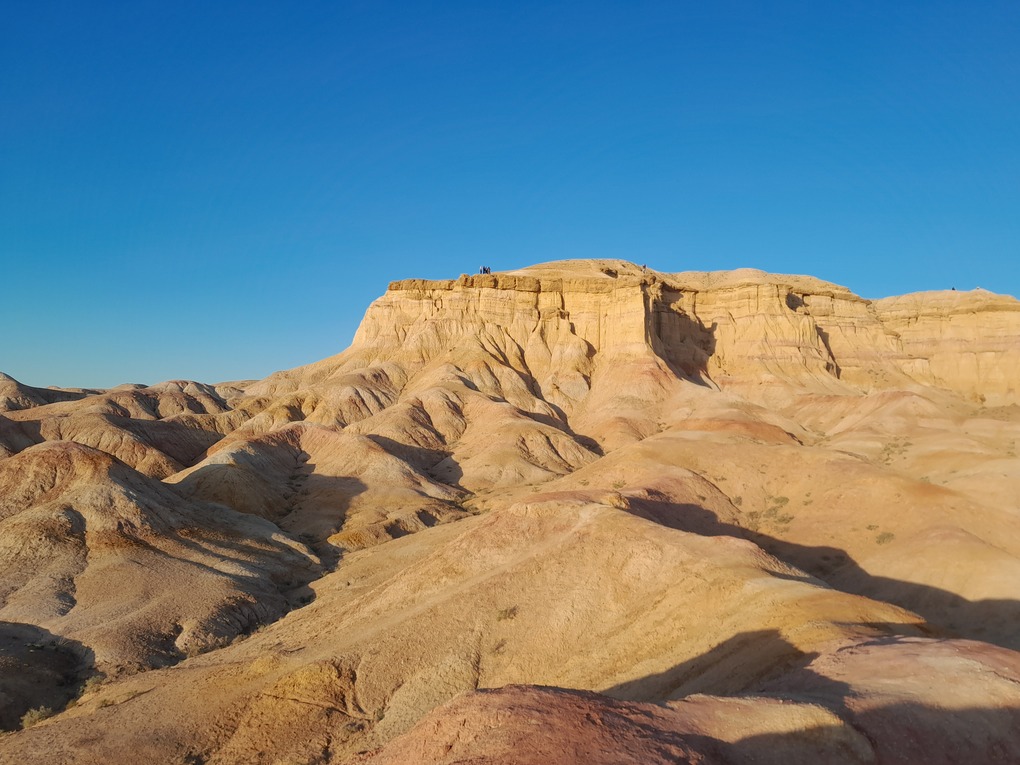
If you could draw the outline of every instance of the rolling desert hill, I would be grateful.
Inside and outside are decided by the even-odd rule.
[[[622,260],[577,260],[442,281],[398,280],[369,309],[350,347],[336,356],[259,380],[210,385],[185,380],[100,391],[32,388],[0,375],[0,728],[0,762],[356,763],[911,763],[1020,762],[1020,300],[979,290],[931,292],[870,301],[820,279],[755,271],[658,273]]]

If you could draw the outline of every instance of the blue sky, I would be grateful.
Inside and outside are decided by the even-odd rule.
[[[819,276],[870,297],[954,286],[1020,294],[1020,4],[1013,2],[494,2],[394,3],[142,2],[128,3],[5,3],[0,28],[0,369],[32,385],[99,386],[180,378],[214,381],[257,377],[339,352],[347,346],[366,307],[394,278],[452,278],[486,263],[496,270],[570,257],[621,257],[666,271],[751,267]]]

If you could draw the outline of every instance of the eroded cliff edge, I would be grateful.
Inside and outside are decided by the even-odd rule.
[[[694,379],[724,386],[779,378],[814,390],[827,389],[834,393],[869,392],[918,382],[996,404],[1017,403],[1020,374],[1020,300],[979,290],[926,292],[870,302],[846,289],[809,276],[781,275],[750,269],[732,271],[659,273],[621,261],[582,261],[588,269],[571,260],[569,271],[550,264],[508,273],[463,276],[441,282],[415,278],[392,283],[386,295],[372,304],[359,330],[353,347],[386,353],[395,349],[424,360],[484,327],[498,327],[507,332],[529,369],[537,370],[540,379],[553,367],[551,345],[571,345],[579,357],[651,352]],[[567,399],[576,399],[582,385],[564,392]]]
[[[871,302],[846,289],[811,277],[779,275],[756,271],[657,273],[625,262],[604,260],[549,264],[514,272],[436,281],[415,279],[392,282],[386,294],[370,306],[351,350],[424,363],[453,346],[488,335],[501,352],[514,356],[567,409],[585,395],[593,364],[651,353],[690,379],[719,386],[756,384],[778,379],[815,392],[849,393],[908,387],[913,383],[934,386],[994,404],[1017,403],[1020,374],[1020,300],[979,290],[918,293]],[[564,355],[574,373],[564,380]]]

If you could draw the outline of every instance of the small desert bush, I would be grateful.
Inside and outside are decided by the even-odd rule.
[[[518,615],[518,607],[516,605],[500,610],[497,616],[497,621],[512,620]]]
[[[87,679],[82,686],[80,696],[97,690],[105,684],[107,679],[104,673],[96,673]]]
[[[21,724],[23,729],[27,729],[44,720],[52,716],[54,712],[51,708],[43,706],[31,709],[24,714],[21,719]]]

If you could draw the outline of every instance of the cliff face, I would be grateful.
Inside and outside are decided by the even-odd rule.
[[[915,379],[952,390],[989,403],[1007,404],[1020,402],[1020,300],[978,289],[970,292],[945,291],[916,293],[876,301],[874,305],[883,324],[896,334],[907,357],[903,366]]]
[[[924,293],[876,301],[865,300],[845,288],[808,277],[774,275],[748,269],[733,272],[660,274],[618,261],[584,261],[558,267],[556,263],[508,274],[469,276],[443,281],[410,280],[395,282],[369,309],[348,355],[359,360],[394,361],[414,370],[451,352],[473,347],[504,359],[537,382],[545,399],[572,413],[592,390],[594,376],[622,363],[667,368],[697,382],[725,387],[778,381],[815,392],[852,393],[923,384],[998,403],[1017,402],[1020,365],[1020,301],[979,291]]]
[[[653,277],[627,275],[615,277],[540,278],[518,275],[488,275],[441,282],[404,281],[391,284],[388,292],[371,306],[352,344],[351,353],[360,357],[370,353],[377,360],[395,361],[414,371],[453,353],[460,359],[469,348],[496,357],[537,384],[543,398],[571,413],[591,391],[592,376],[618,363],[674,364],[684,373],[700,380],[710,353],[710,332],[684,310],[681,295]]]

